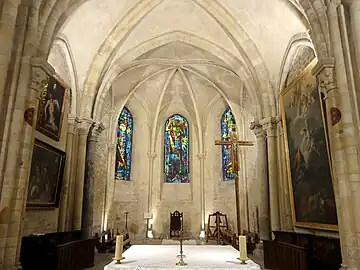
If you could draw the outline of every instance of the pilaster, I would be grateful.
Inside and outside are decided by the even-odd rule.
[[[259,235],[261,240],[271,240],[271,232],[270,213],[269,204],[270,206],[269,195],[268,168],[267,165],[268,161],[267,156],[267,151],[266,132],[257,120],[251,123],[250,129],[254,132],[257,140],[257,180],[256,185],[259,192],[258,195],[257,200],[259,207]]]
[[[157,156],[157,153],[155,152],[151,152],[151,151],[147,153],[149,160],[149,178],[148,195],[148,213],[152,213],[153,212],[152,205],[152,194],[153,182],[153,178],[154,162]]]
[[[343,269],[356,269],[360,263],[359,245],[357,242],[357,236],[360,232],[359,228],[360,220],[357,216],[355,210],[360,207],[360,200],[357,199],[359,189],[353,189],[358,185],[354,185],[360,177],[359,166],[358,138],[355,138],[353,132],[348,132],[349,124],[344,120],[344,116],[351,119],[351,116],[346,116],[345,104],[343,104],[342,96],[338,90],[334,59],[327,59],[318,63],[313,72],[316,76],[318,80],[320,90],[325,94],[326,109],[328,124],[329,141],[331,153],[331,159],[333,175],[333,181],[334,193],[336,201],[339,233],[340,237],[343,265]],[[336,108],[343,112],[342,118],[336,123],[332,123],[331,118],[331,108]]]
[[[16,265],[19,259],[22,233],[23,220],[26,204],[28,183],[31,165],[31,160],[34,143],[34,135],[37,118],[38,100],[42,91],[47,85],[48,74],[52,74],[54,72],[51,66],[43,59],[33,59],[30,61],[22,63],[23,72],[20,76],[16,97],[15,106],[11,121],[10,130],[11,135],[8,142],[8,149],[12,150],[6,153],[5,161],[4,179],[0,207],[3,212],[5,208],[7,214],[0,221],[0,229],[2,232],[0,242],[6,243],[0,249],[0,261],[2,261],[5,268],[10,268]],[[28,108],[32,113],[32,119],[28,117],[28,121],[24,121],[24,113]]]
[[[274,117],[271,117],[260,120],[259,123],[263,127],[266,132],[267,140],[267,149],[268,167],[269,187],[270,207],[271,227],[271,231],[276,231],[280,230],[280,217],[278,188],[277,159],[277,135],[278,137],[277,131],[277,127],[278,119]]]
[[[82,215],[83,201],[84,179],[85,175],[86,154],[87,138],[89,130],[94,123],[93,119],[82,119],[78,121],[77,135],[78,139],[77,154],[77,165],[75,185],[75,195],[74,206],[73,229],[76,230],[80,230],[81,228]]]
[[[201,216],[201,235],[204,230],[205,233],[205,219],[206,221],[205,212],[205,190],[204,181],[205,175],[204,177],[205,171],[205,160],[207,155],[206,152],[201,152],[197,154],[197,158],[199,159],[200,165],[200,206],[201,212],[200,210]]]

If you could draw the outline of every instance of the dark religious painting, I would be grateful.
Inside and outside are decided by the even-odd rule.
[[[222,141],[229,141],[231,132],[232,131],[236,132],[236,124],[234,116],[229,106],[224,112],[221,119],[221,137]],[[233,170],[232,161],[232,155],[231,146],[229,145],[222,145],[222,165],[223,179],[224,181],[233,180],[235,179],[235,174]]]
[[[182,115],[176,114],[167,119],[165,124],[164,137],[164,163],[165,183],[189,183],[189,127],[188,122]]]
[[[63,173],[65,162],[65,153],[46,144],[40,141],[36,140],[34,146],[31,167],[27,198],[27,207],[58,207],[61,189]]]
[[[66,89],[58,80],[48,75],[47,81],[40,95],[39,106],[38,111],[37,124],[36,129],[47,136],[57,141],[61,140],[60,139],[62,122],[63,114],[65,93]]]
[[[132,147],[133,125],[133,118],[131,113],[125,106],[120,115],[118,121],[117,134],[116,162],[115,169],[115,179],[120,180],[130,181],[131,169]]]
[[[316,77],[311,74],[311,69],[314,65],[314,61],[303,73],[303,74],[281,93],[282,103],[282,117],[284,125],[285,135],[285,146],[287,150],[287,157],[289,181],[293,216],[295,226],[336,230],[338,224],[330,163],[327,140],[320,97]]]

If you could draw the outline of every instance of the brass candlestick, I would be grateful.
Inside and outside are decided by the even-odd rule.
[[[239,263],[244,265],[247,264],[246,261],[247,260],[249,259],[247,258],[248,259],[236,258],[242,262]]]
[[[180,258],[179,262],[176,263],[177,266],[185,266],[188,264],[184,262],[183,259],[184,258],[187,256],[183,255],[183,240],[184,239],[180,238],[180,255],[177,255],[178,258]]]
[[[120,259],[116,258],[114,258],[112,259],[117,261],[116,262],[115,264],[121,264],[121,261],[125,259],[125,257],[121,257]]]

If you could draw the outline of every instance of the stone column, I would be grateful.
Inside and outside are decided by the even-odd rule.
[[[277,161],[277,119],[272,117],[270,118],[263,119],[259,122],[261,123],[266,131],[267,135],[267,145],[268,169],[269,187],[270,207],[271,227],[271,231],[276,231],[280,230],[280,218],[278,186]]]
[[[71,229],[68,226],[68,219],[70,211],[69,206],[73,200],[72,180],[71,173],[73,166],[73,159],[75,158],[73,155],[73,146],[75,133],[76,119],[72,117],[69,117],[68,121],[66,149],[66,160],[64,172],[63,185],[61,194],[61,198],[59,211],[58,230],[61,232],[66,231]]]
[[[259,235],[261,240],[271,240],[271,231],[269,201],[269,190],[268,173],[268,169],[267,162],[268,164],[267,154],[267,150],[266,133],[258,122],[252,122],[250,128],[254,133],[257,139],[257,181],[256,185],[258,190],[258,194],[259,194],[257,199],[259,207],[259,218],[258,222],[259,226]]]
[[[23,219],[26,206],[27,193],[31,163],[32,154],[34,145],[34,137],[37,118],[38,103],[41,91],[46,87],[47,78],[47,74],[53,74],[54,70],[48,65],[44,59],[32,59],[31,63],[29,59],[24,57],[22,65],[23,71],[20,76],[19,83],[16,95],[16,105],[12,116],[10,116],[11,128],[9,142],[9,150],[7,153],[4,175],[4,180],[0,205],[0,244],[0,266],[6,269],[11,269],[18,264],[20,252],[22,233]],[[27,121],[24,121],[24,116],[26,110],[27,112]],[[29,80],[31,84],[29,88]]]
[[[201,153],[198,153],[197,156],[200,162],[200,206],[201,212],[200,210],[201,216],[201,228],[200,237],[201,237],[206,234],[205,233],[205,190],[204,181],[205,175],[204,177],[205,171],[205,163],[206,153],[205,152]]]
[[[83,203],[84,182],[85,178],[86,150],[87,142],[87,138],[90,128],[93,123],[92,119],[81,119],[78,125],[78,136],[77,159],[77,165],[75,185],[74,215],[73,218],[73,230],[81,230],[82,213]]]
[[[333,125],[332,121],[331,108],[343,109],[342,98],[337,88],[335,76],[335,65],[333,60],[329,59],[330,60],[319,62],[313,71],[319,82],[319,88],[325,95],[325,99],[327,111],[328,127],[329,140],[332,157],[333,181],[334,192],[336,201],[339,231],[342,255],[342,269],[356,269],[360,263],[360,259],[358,253],[359,246],[356,242],[356,235],[360,232],[356,228],[358,219],[355,209],[360,206],[358,198],[358,190],[354,189],[359,177],[357,160],[358,160],[357,144],[358,138],[353,137],[349,131],[345,132],[351,124],[346,122],[351,120],[351,111],[349,112],[345,109],[342,110],[343,116],[340,122]]]
[[[152,197],[153,179],[153,172],[155,157],[156,159],[157,155],[155,152],[149,152],[147,153],[149,160],[149,178],[148,195],[148,213],[152,213],[153,209],[152,208]]]
[[[83,207],[82,212],[82,220],[83,238],[88,239],[93,236],[92,230],[94,217],[93,212],[94,204],[93,206],[94,198],[94,194],[96,191],[94,188],[94,184],[97,180],[95,177],[95,171],[97,164],[97,155],[96,157],[97,146],[101,133],[106,127],[101,123],[92,126],[90,133],[88,137],[88,142],[86,152],[85,178],[84,183]]]

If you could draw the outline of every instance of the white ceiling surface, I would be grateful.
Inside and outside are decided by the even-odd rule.
[[[219,94],[218,89],[201,76],[203,75],[218,86],[233,103],[243,106],[245,102],[240,100],[240,92],[243,84],[237,76],[226,70],[213,65],[191,63],[191,60],[205,60],[227,66],[219,57],[194,46],[178,41],[161,46],[138,57],[137,61],[150,61],[146,65],[132,70],[117,78],[113,88],[115,95],[115,102],[121,102],[140,80],[147,81],[136,90],[141,92],[140,96],[145,97],[151,111],[157,110],[158,102],[162,102],[161,107],[176,97],[181,99],[191,110],[195,110],[193,101],[209,104],[214,97]],[[233,0],[218,0],[251,38],[258,50],[268,69],[273,85],[277,84],[282,60],[287,46],[292,36],[300,32],[306,31],[300,20],[283,0],[253,0],[249,1]],[[187,32],[216,44],[239,59],[243,58],[231,38],[212,17],[192,0],[166,0],[151,11],[130,33],[114,53],[113,63],[129,51],[149,40],[161,35],[174,31]],[[74,12],[62,30],[61,35],[66,36],[73,54],[78,77],[79,88],[83,90],[83,84],[88,73],[92,62],[102,43],[113,28],[131,9],[136,4],[137,0],[89,0]],[[153,60],[154,59],[172,60],[175,69],[179,66],[180,60],[185,62],[183,72],[194,90],[194,97],[192,97],[181,72],[176,71],[163,98],[159,101],[160,93],[171,71],[164,72],[150,79],[145,79],[152,73],[166,66]],[[173,89],[180,89],[178,93]]]

